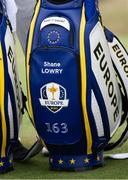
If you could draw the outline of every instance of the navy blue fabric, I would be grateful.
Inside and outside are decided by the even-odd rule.
[[[9,171],[10,168],[10,171],[13,170],[13,166],[12,162],[11,162],[9,157],[2,157],[1,159],[0,157],[0,162],[4,164],[3,166],[0,166],[0,174],[4,174]]]
[[[55,6],[57,5],[50,4],[50,8],[48,5],[49,5],[48,1],[46,4],[42,2],[42,8],[41,6],[40,11],[35,25],[34,34],[39,34],[40,34],[40,26],[43,20],[48,17],[50,16],[50,17],[54,15],[55,16],[59,14],[60,17],[64,17],[68,19],[72,22],[72,26],[75,28],[71,31],[75,32],[74,37],[74,47],[75,51],[79,52],[79,33],[81,17],[82,7],[82,0],[80,0],[78,4],[80,5],[77,7],[71,6],[70,3],[66,3],[65,5],[61,5]],[[39,46],[39,36],[35,36],[35,35],[33,37],[32,50],[33,50]],[[71,4],[73,3],[74,4],[72,1]]]
[[[7,11],[6,4],[6,0],[0,0],[0,10],[6,17],[7,15]]]
[[[79,56],[69,49],[63,48],[59,47],[61,48],[57,48],[39,49],[39,48],[32,53],[30,67],[31,65],[30,77],[31,77],[30,81],[31,87],[32,101],[35,119],[39,119],[36,122],[36,126],[40,135],[44,138],[45,142],[49,143],[50,144],[72,144],[80,140],[81,138],[81,132],[83,131],[82,122],[82,113],[80,103],[81,105],[80,86],[80,73],[79,68],[80,70],[80,65]],[[38,98],[36,97],[40,97],[40,88],[44,85],[49,83],[50,82],[54,82],[61,85],[62,86],[67,90],[67,99],[69,99],[69,104],[68,108],[64,108],[59,112],[55,114],[49,112],[49,111],[45,106],[44,108],[40,106],[40,103]],[[44,68],[44,62],[45,62],[47,58],[51,64],[52,62],[52,58],[50,57],[54,57],[55,60],[56,58],[61,65],[61,68],[65,70],[64,71],[63,74],[59,75],[58,74],[54,75],[52,74],[40,75],[40,70]],[[64,122],[68,124],[69,132],[66,134],[52,134],[52,139],[50,134],[46,132],[46,127],[44,126],[45,122],[50,123],[52,118],[52,122],[60,123],[60,124]],[[32,87],[36,87],[36,89],[34,88]],[[63,143],[62,141],[63,138]]]
[[[97,0],[84,0],[85,5],[85,9],[86,19],[88,21],[95,15],[97,7]]]
[[[46,9],[52,10],[56,9],[54,10],[63,10],[61,11],[65,10],[69,10],[72,9],[72,10],[77,8],[81,8],[83,4],[83,0],[72,0],[67,3],[55,4],[57,3],[52,3],[46,0],[41,0],[41,6]]]
[[[84,153],[86,150],[86,143],[84,126],[82,110],[81,105],[81,93],[80,68],[80,64],[79,55],[75,55],[77,53],[79,54],[79,33],[81,16],[82,8],[82,1],[79,1],[77,6],[74,6],[74,2],[67,3],[64,5],[59,5],[59,7],[48,2],[43,3],[43,0],[42,3],[36,24],[34,34],[32,47],[32,51],[30,63],[30,83],[32,98],[32,106],[33,106],[35,122],[37,130],[40,135],[44,140],[51,152],[55,153],[61,151],[62,154],[67,152],[71,153]],[[54,82],[64,87],[67,91],[67,99],[70,99],[68,108],[62,108],[57,114],[50,113],[46,107],[41,107],[39,103],[40,91],[40,87],[50,82]],[[43,75],[43,73],[41,77],[40,71],[44,68],[43,63],[48,59],[51,63],[53,59],[52,57],[61,64],[61,68],[65,70],[64,71],[63,75]],[[69,31],[64,27],[53,24],[45,27],[41,30],[40,29],[41,24],[44,19],[53,16],[63,17],[68,20],[70,24],[71,29]],[[66,134],[51,134],[51,135],[46,132],[45,122],[49,123],[56,122],[60,124],[64,122],[68,123],[69,132]],[[55,44],[49,43],[48,38],[48,33],[56,30],[59,32],[61,40]],[[52,36],[53,40],[52,38],[53,43],[57,36]],[[42,49],[46,46],[48,46],[48,49]],[[49,46],[55,47],[50,49]],[[37,33],[40,36],[36,36]],[[59,46],[61,48],[55,48]],[[39,87],[35,88],[32,87]],[[67,145],[70,144],[70,146]]]
[[[99,157],[98,161],[94,154],[88,155],[81,155],[77,156],[73,155],[63,156],[61,154],[52,156],[51,154],[50,157],[50,162],[49,160],[50,165],[50,169],[53,170],[64,170],[62,169],[68,170],[66,171],[77,169],[75,170],[79,169],[77,170],[81,169],[84,170],[85,168],[85,170],[94,166],[96,167],[97,166],[101,166],[101,163],[102,165],[104,161],[103,156],[103,152],[99,152],[101,153],[98,153],[98,159]],[[64,162],[62,163],[58,164],[58,160],[62,160]],[[73,164],[71,164],[71,160],[74,159],[75,161],[75,163]],[[89,163],[88,161],[89,159]],[[54,164],[53,162],[54,160]]]
[[[106,28],[104,28],[105,34],[108,41],[108,42],[112,42],[114,38],[114,34]]]
[[[81,104],[80,87],[80,73],[79,54],[77,58],[74,56],[71,57],[70,53],[70,49],[65,51],[63,47],[70,47],[70,37],[72,32],[74,41],[73,51],[79,53],[79,36],[80,22],[82,7],[82,0],[74,7],[74,1],[72,1],[63,5],[57,5],[50,3],[46,1],[42,1],[40,10],[35,27],[34,35],[33,39],[31,59],[30,66],[30,83],[32,98],[32,103],[34,111],[34,115],[36,122],[36,127],[40,135],[44,138],[45,142],[52,144],[61,144],[64,137],[52,136],[52,140],[45,132],[45,127],[43,125],[46,120],[50,121],[55,118],[56,120],[61,122],[61,117],[68,117],[67,120],[71,118],[71,123],[68,127],[73,126],[73,119],[79,119],[79,123],[74,123],[80,126],[78,131],[73,134],[72,131],[67,140],[62,143],[66,144],[71,143],[79,141],[81,137],[82,123],[82,112],[80,104]],[[98,92],[98,88],[93,85],[96,84],[95,80],[91,71],[90,51],[86,51],[90,47],[88,38],[90,32],[98,20],[98,12],[96,15],[96,1],[85,1],[85,7],[86,17],[88,21],[85,34],[86,40],[86,49],[85,48],[87,59],[87,70],[88,74],[87,78],[87,96],[88,112],[90,116],[90,123],[92,127],[93,136],[94,142],[97,142],[95,146],[99,143],[99,137],[98,137],[94,118],[91,111],[91,90]],[[68,93],[68,97],[72,103],[68,108],[68,110],[63,108],[60,112],[54,115],[46,108],[42,108],[39,103],[39,99],[36,98],[40,96],[40,87],[50,82],[55,82],[62,85],[66,88]],[[63,75],[42,75],[41,79],[40,71],[44,68],[43,62],[47,59],[52,62],[52,57],[58,60],[65,72]],[[70,32],[63,27],[54,24],[44,27],[41,31],[40,28],[41,24],[45,18],[50,17],[56,16],[60,17],[64,17],[69,20],[70,23],[73,30],[74,31]],[[48,33],[56,31],[62,34],[61,42],[53,43],[57,38],[55,32],[55,36],[50,36],[54,39],[51,39],[51,45],[48,39]],[[104,112],[102,116],[107,115],[105,106],[102,100]],[[104,137],[100,140],[104,142],[106,137]],[[109,132],[106,133],[107,139],[109,136]],[[36,90],[32,87],[38,87]],[[47,49],[43,48],[48,45]],[[50,49],[50,45],[51,46],[55,47]],[[99,92],[97,96],[102,94]],[[77,98],[74,102],[74,97]],[[75,107],[75,102],[78,102]],[[73,111],[75,113],[68,113]],[[39,36],[35,35],[39,33]],[[43,121],[43,115],[45,116]],[[56,48],[58,46],[61,48]],[[97,98],[97,99],[99,103],[99,99]]]
[[[47,26],[41,30],[40,34],[39,41],[40,46],[46,46],[44,45],[51,46],[63,46],[70,47],[72,45],[71,40],[71,32],[66,29],[63,27],[55,25],[52,25],[52,28],[51,26]]]
[[[91,65],[90,44],[89,37],[90,33],[96,24],[99,20],[99,13],[97,10],[97,1],[93,0],[81,1],[83,0],[72,1],[68,3],[62,4],[55,4],[51,3],[46,0],[42,0],[41,6],[35,26],[31,53],[30,60],[30,82],[30,88],[32,100],[32,105],[36,129],[39,134],[46,144],[52,156],[59,155],[75,155],[85,155],[87,152],[87,144],[86,133],[83,116],[83,112],[81,98],[81,80],[80,57],[80,25],[82,13],[82,8],[85,4],[85,17],[87,21],[85,29],[85,45],[87,81],[87,100],[87,113],[88,113],[92,136],[93,141],[92,150],[96,158],[97,152],[101,152],[106,144],[110,137],[108,118],[108,116],[103,98],[99,87],[95,77],[92,71]],[[70,101],[68,107],[64,107],[56,113],[51,112],[50,107],[42,105],[40,101],[41,96],[43,96],[44,100],[48,100],[47,87],[48,83],[54,83],[58,84],[61,92],[64,92],[63,86],[66,89],[67,95],[66,99]],[[94,93],[99,106],[103,122],[103,127],[105,134],[104,136],[99,138],[96,125],[95,118],[92,112],[91,100],[91,96],[92,90]],[[42,23],[45,19],[51,17],[62,17],[69,21],[70,26],[70,30],[68,30],[64,27],[53,22],[40,29]],[[56,123],[60,126],[64,122],[67,124],[68,132],[64,134],[59,131],[58,133],[53,133],[50,126],[48,131],[46,124],[50,125]],[[47,62],[60,64],[59,68],[60,68],[64,71],[58,74],[56,73],[46,73],[46,68],[49,70],[55,71],[56,67],[46,67],[45,64]],[[64,98],[59,97],[60,101]]]

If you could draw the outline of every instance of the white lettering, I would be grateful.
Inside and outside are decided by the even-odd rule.
[[[45,68],[47,69],[43,69],[41,70],[42,74],[62,74],[63,73],[63,69],[51,69]]]
[[[53,100],[55,101],[49,100],[39,99],[40,102],[42,106],[47,106],[58,107],[59,106],[64,107],[68,107],[69,101],[70,100],[59,100],[57,101]]]
[[[44,62],[44,67],[61,67],[61,64],[59,63],[51,63],[47,61]]]

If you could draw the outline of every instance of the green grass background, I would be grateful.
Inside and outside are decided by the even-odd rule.
[[[105,162],[105,166],[102,168],[97,169],[88,171],[86,172],[49,172],[48,158],[42,156],[44,155],[40,154],[38,156],[30,160],[29,162],[25,163],[14,163],[14,166],[15,170],[14,171],[4,175],[0,175],[0,179],[128,179],[128,160],[114,160],[106,159]],[[127,23],[128,15],[128,0],[102,0],[102,3],[100,3],[100,8],[102,13],[103,19],[104,24],[118,35],[125,46],[128,50],[128,27]],[[21,130],[21,139],[25,146],[29,147],[33,144],[36,139],[36,133],[29,120],[26,114],[24,116],[22,125]],[[26,94],[25,70],[24,57],[24,56],[18,40],[16,42],[16,46],[18,65],[20,76],[20,80],[21,78],[23,88]],[[128,152],[128,142],[120,148],[115,150],[109,153],[115,153]]]

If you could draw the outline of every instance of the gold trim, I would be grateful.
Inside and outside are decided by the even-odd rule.
[[[83,6],[82,12],[82,16],[80,30],[80,58],[81,68],[81,72],[82,88],[82,105],[84,118],[84,122],[86,134],[87,144],[87,154],[92,154],[92,138],[90,126],[87,110],[87,106],[86,106],[87,104],[86,99],[87,93],[86,88],[87,90],[87,78],[86,73],[87,75],[86,68],[86,64],[85,47],[85,41],[84,43],[85,38],[84,33],[85,35],[85,26],[86,22],[85,15],[85,10]]]
[[[27,53],[26,62],[27,60],[26,64],[27,72],[26,70],[27,76],[27,83],[28,99],[28,103],[30,116],[34,124],[35,124],[34,121],[33,111],[32,107],[32,103],[30,89],[30,76],[29,78],[30,71],[30,67],[29,63],[30,61],[30,57],[32,46],[33,37],[34,33],[35,25],[39,11],[41,3],[41,0],[38,0],[35,11],[35,13],[32,20],[30,27],[29,37],[28,42]]]
[[[4,95],[5,90],[4,87],[5,89],[4,76],[5,78],[4,73],[4,63],[3,58],[2,47],[0,43],[0,110],[1,114],[0,115],[1,115],[0,120],[1,118],[1,122],[2,128],[1,126],[2,134],[2,138],[1,136],[2,140],[1,155],[1,157],[6,157],[6,153],[7,137],[7,131],[6,122],[5,115],[5,111],[4,107],[5,107],[4,103],[5,93]]]

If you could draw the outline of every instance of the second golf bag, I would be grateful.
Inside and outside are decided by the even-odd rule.
[[[23,111],[22,95],[17,69],[15,51],[14,38],[12,32],[12,28],[8,19],[4,14],[3,4],[2,4],[0,0],[0,125],[0,173],[3,173],[13,169],[12,166],[11,152],[10,150],[11,144],[17,142],[19,137],[19,125],[22,118]]]
[[[38,0],[29,31],[27,48],[26,53],[26,62],[27,76],[28,92],[29,108],[31,117],[39,135],[43,140],[47,147],[50,153],[49,161],[51,170],[76,170],[96,167],[103,165],[103,152],[106,145],[114,134],[121,123],[122,113],[122,100],[120,91],[111,59],[110,52],[103,27],[100,21],[100,17],[95,0],[66,0],[62,1],[52,0]]]

